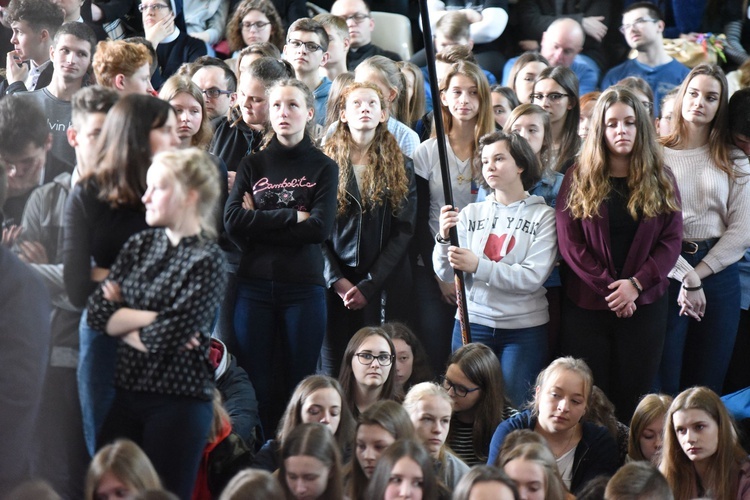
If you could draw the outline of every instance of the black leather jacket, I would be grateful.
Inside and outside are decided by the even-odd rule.
[[[339,279],[346,278],[353,282],[369,302],[384,287],[385,283],[397,268],[408,264],[406,256],[410,241],[415,231],[417,202],[416,193],[416,184],[412,159],[404,156],[404,164],[409,182],[409,189],[406,202],[394,216],[393,208],[388,199],[380,206],[375,209],[363,213],[361,209],[361,199],[356,180],[352,175],[347,187],[347,195],[352,200],[349,209],[345,215],[336,217],[331,237],[322,245],[325,265],[324,272],[327,287],[331,287]]]

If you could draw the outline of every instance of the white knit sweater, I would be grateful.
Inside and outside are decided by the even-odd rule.
[[[738,261],[750,245],[750,164],[747,157],[738,149],[733,149],[732,155],[735,159],[735,179],[731,178],[716,165],[711,158],[708,145],[694,149],[684,150],[664,149],[665,162],[672,170],[676,178],[682,201],[683,225],[683,239],[688,240],[702,240],[714,238],[720,238],[716,244],[702,260],[715,273]],[[671,278],[682,280],[685,274],[693,269],[681,256],[670,274]]]

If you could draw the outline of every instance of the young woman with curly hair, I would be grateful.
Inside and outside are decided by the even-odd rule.
[[[270,42],[281,50],[284,44],[285,32],[282,21],[273,3],[268,0],[243,0],[236,8],[226,27],[226,37],[230,48],[233,52],[237,52],[250,44],[258,42]]]
[[[337,194],[337,217],[331,235],[323,247],[326,269],[328,320],[322,359],[324,372],[335,373],[351,334],[366,325],[379,325],[383,314],[388,319],[404,319],[409,315],[403,304],[408,303],[402,295],[409,287],[409,270],[407,252],[416,221],[416,187],[411,160],[402,154],[394,137],[387,129],[384,99],[378,88],[370,83],[352,83],[340,96],[341,115],[333,135],[326,143],[325,152],[339,164],[339,180]]]
[[[561,342],[563,352],[585,359],[593,371],[597,384],[614,403],[619,421],[628,421],[641,395],[649,392],[657,373],[666,328],[668,275],[678,256],[682,227],[679,197],[673,176],[665,167],[647,110],[633,92],[623,87],[615,87],[603,92],[594,110],[591,129],[576,166],[572,167],[566,175],[559,193],[557,207],[557,228],[561,254],[565,263],[563,270],[564,297]]]

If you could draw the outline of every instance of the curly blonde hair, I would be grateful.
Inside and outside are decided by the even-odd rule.
[[[409,181],[404,168],[403,155],[396,140],[388,130],[386,122],[377,124],[374,139],[368,147],[365,160],[367,167],[363,173],[361,194],[364,211],[375,209],[388,201],[396,212],[402,208],[407,198],[409,187]],[[332,136],[326,143],[324,152],[339,164],[338,213],[341,217],[346,214],[350,203],[346,190],[347,184],[354,174],[350,158],[353,140],[348,123],[340,120]],[[354,90],[367,89],[375,92],[380,102],[381,109],[385,109],[385,101],[378,87],[370,83],[352,83],[342,93],[338,102],[339,109],[344,113],[346,101]]]
[[[609,164],[609,152],[605,136],[605,116],[608,109],[617,102],[622,103],[634,109],[637,130],[628,170],[628,185],[631,191],[628,203],[628,211],[635,221],[642,216],[648,218],[680,210],[674,182],[664,165],[661,150],[656,141],[655,135],[648,111],[630,90],[624,87],[615,86],[604,92],[598,100],[593,112],[591,128],[580,155],[577,168],[572,173],[571,186],[566,203],[566,207],[574,218],[583,219],[598,216],[600,207],[609,195],[611,190]]]

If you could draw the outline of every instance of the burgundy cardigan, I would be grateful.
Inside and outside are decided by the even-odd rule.
[[[568,194],[573,173],[578,166],[574,166],[567,171],[558,195],[556,218],[559,250],[567,267],[563,266],[563,286],[569,298],[580,308],[595,310],[609,310],[604,298],[613,292],[606,287],[617,279],[611,251],[608,208],[605,202],[599,208],[599,216],[585,219],[574,219],[566,208]],[[650,218],[641,218],[624,265],[621,278],[636,277],[644,289],[635,302],[637,306],[655,302],[665,293],[669,285],[668,275],[680,255],[682,238],[682,213],[677,211]],[[672,177],[675,190],[679,201],[677,186]]]

